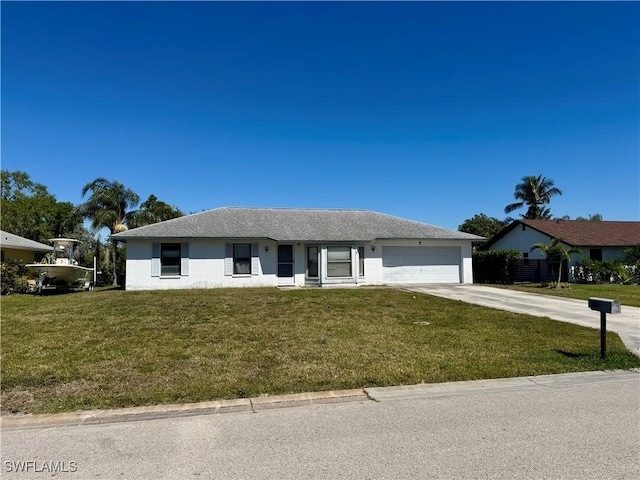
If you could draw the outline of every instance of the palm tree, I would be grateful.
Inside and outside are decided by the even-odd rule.
[[[554,272],[554,267],[557,267],[557,279],[556,288],[560,288],[561,284],[562,268],[562,263],[570,260],[571,255],[582,252],[574,247],[568,249],[562,244],[562,240],[554,237],[549,245],[538,243],[534,244],[530,251],[532,252],[537,249],[540,249],[546,255],[547,261],[551,266],[553,274]]]
[[[140,209],[130,213],[128,220],[128,225],[130,228],[134,228],[180,217],[185,214],[176,207],[159,200],[153,193],[147,200],[140,205]]]
[[[514,194],[514,198],[519,201],[508,205],[504,208],[505,213],[510,213],[527,205],[529,210],[522,217],[526,219],[551,219],[551,214],[549,208],[543,206],[549,204],[552,197],[558,195],[562,195],[562,191],[554,186],[554,181],[540,175],[538,176],[526,176],[522,178],[522,182],[516,185]]]
[[[84,186],[81,193],[83,198],[88,192],[92,192],[87,201],[76,208],[81,217],[91,219],[93,229],[108,228],[111,235],[127,230],[126,222],[131,214],[130,209],[134,208],[139,202],[139,197],[133,190],[125,188],[122,183],[99,177]],[[113,239],[113,269],[114,277],[112,285],[117,286],[116,255],[117,240]]]

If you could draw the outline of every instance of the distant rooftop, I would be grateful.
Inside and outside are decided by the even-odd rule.
[[[597,221],[575,220],[534,220],[524,219],[515,221],[492,238],[486,245],[489,246],[522,223],[553,238],[557,238],[569,245],[577,247],[624,247],[640,245],[640,222],[632,221]]]
[[[43,252],[52,252],[53,247],[7,232],[0,230],[0,245],[2,248]]]

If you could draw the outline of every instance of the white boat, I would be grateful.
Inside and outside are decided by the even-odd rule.
[[[45,289],[65,289],[82,287],[90,291],[93,287],[93,278],[94,268],[80,267],[74,259],[74,251],[76,244],[80,242],[76,239],[62,238],[49,239],[53,244],[52,252],[46,256],[42,262],[29,264],[26,265],[29,277],[36,280],[36,291],[39,295]]]

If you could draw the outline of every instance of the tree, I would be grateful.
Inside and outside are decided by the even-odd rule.
[[[10,172],[6,170],[2,170],[0,175],[1,183],[1,195],[2,201],[10,201],[14,200],[20,196],[27,195],[33,195],[39,192],[43,192],[48,193],[45,186],[32,181],[27,173],[19,171]]]
[[[474,217],[467,219],[458,227],[458,231],[464,232],[477,235],[484,237],[488,240],[502,230],[506,224],[494,217],[489,217],[482,213],[474,215]]]
[[[108,228],[111,236],[117,233],[127,230],[127,223],[132,214],[132,209],[138,205],[139,197],[134,191],[125,187],[122,183],[115,181],[110,181],[100,176],[84,186],[81,193],[83,198],[88,192],[92,192],[86,202],[78,206],[76,210],[83,218],[91,219],[93,229]],[[113,249],[112,253],[113,259],[113,286],[117,285],[117,273],[116,260],[117,240],[112,237]]]
[[[560,288],[561,284],[562,270],[562,263],[571,259],[571,255],[580,253],[580,250],[573,247],[567,249],[563,244],[561,239],[553,238],[549,246],[542,243],[537,243],[532,246],[530,250],[532,252],[537,249],[539,249],[546,255],[547,261],[551,266],[553,273],[557,267],[557,279],[556,288]]]
[[[140,205],[140,209],[132,213],[128,221],[128,225],[130,228],[134,228],[180,217],[185,214],[176,207],[159,200],[153,193],[147,200]]]
[[[549,204],[552,197],[558,195],[562,195],[562,191],[554,186],[554,181],[540,175],[538,176],[527,176],[523,177],[521,183],[516,185],[514,193],[514,198],[519,201],[508,205],[504,208],[505,213],[510,213],[525,206],[528,207],[526,214],[520,216],[527,219],[551,219],[551,212],[545,205]]]
[[[603,217],[601,214],[597,213],[595,214],[589,214],[589,217],[587,218],[580,216],[576,218],[576,220],[583,221],[603,221]]]
[[[628,265],[635,265],[640,267],[640,244],[635,246],[625,248],[623,252],[622,262]]]
[[[46,186],[32,181],[27,173],[19,171],[10,172],[2,169],[1,176],[2,220],[2,229],[20,236],[43,243],[53,237],[68,236],[70,232],[76,230],[82,223],[81,218],[74,218],[72,214],[74,209],[73,205],[69,202],[58,202],[55,197],[49,193]]]

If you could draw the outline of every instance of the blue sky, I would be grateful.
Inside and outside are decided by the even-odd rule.
[[[524,175],[546,175],[565,193],[550,204],[553,215],[574,217],[600,213],[607,220],[640,220],[640,2],[576,2],[405,2],[316,2],[96,2],[40,3],[3,1],[2,10],[2,169],[26,171],[34,181],[45,184],[58,200],[80,203],[82,186],[100,176],[122,182],[145,199],[150,193],[188,213],[224,206],[253,206],[368,209],[450,228],[479,213],[504,219],[504,207],[513,201],[514,186]]]

